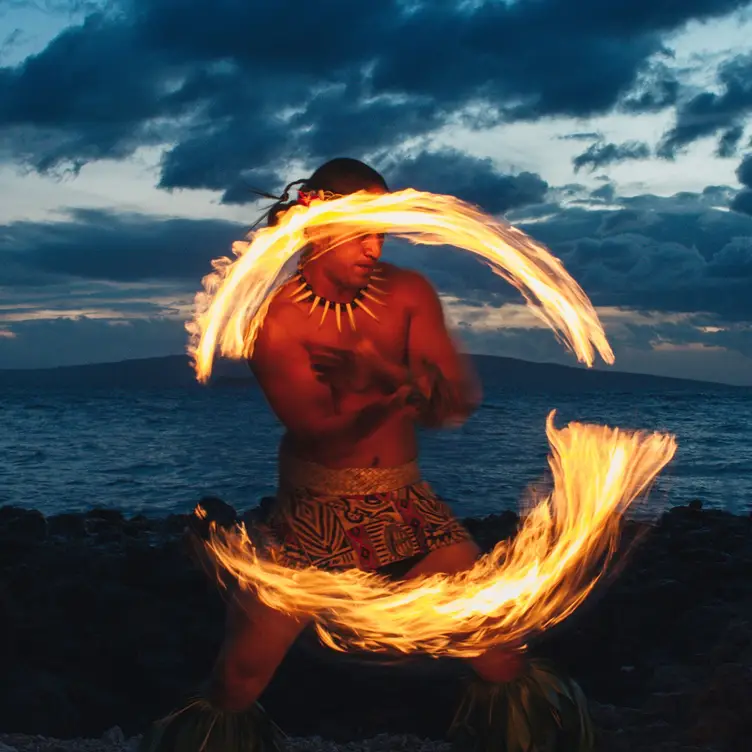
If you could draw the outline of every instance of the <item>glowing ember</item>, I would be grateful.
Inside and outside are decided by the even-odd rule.
[[[237,259],[223,258],[213,262],[215,271],[203,279],[204,291],[196,295],[195,318],[186,326],[192,335],[189,350],[193,357],[198,380],[205,383],[210,376],[216,350],[231,358],[249,357],[273,292],[286,278],[283,273],[288,261],[307,243],[336,234],[342,242],[364,233],[387,233],[420,244],[453,246],[467,250],[485,259],[492,270],[519,290],[534,313],[554,330],[560,340],[572,350],[581,362],[592,366],[595,348],[606,362],[613,363],[613,355],[599,320],[587,296],[551,253],[520,230],[497,221],[454,197],[408,190],[380,195],[361,192],[330,201],[314,201],[310,207],[295,206],[286,213],[276,227],[258,230],[250,242],[238,242],[232,247]]]
[[[532,507],[514,541],[501,543],[470,570],[456,575],[437,575],[396,583],[356,569],[335,573],[315,569],[291,570],[259,557],[242,526],[232,533],[215,528],[207,547],[219,564],[245,587],[254,588],[263,602],[276,609],[300,616],[312,615],[324,643],[341,650],[356,646],[373,651],[408,652],[421,651],[435,655],[474,656],[495,645],[518,643],[568,617],[586,597],[602,575],[618,541],[621,517],[629,505],[648,489],[649,484],[673,456],[677,446],[672,436],[573,423],[561,430],[554,428],[552,411],[547,422],[547,434],[553,451],[549,461],[554,483],[552,492]]]

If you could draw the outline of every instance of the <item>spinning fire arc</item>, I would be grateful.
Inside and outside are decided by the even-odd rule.
[[[271,607],[314,621],[322,642],[338,650],[358,649],[394,653],[422,652],[437,656],[472,657],[494,646],[518,644],[568,617],[584,600],[604,574],[617,548],[622,519],[629,506],[642,497],[676,452],[676,440],[671,435],[576,423],[556,429],[552,410],[546,423],[554,490],[531,500],[518,535],[479,559],[471,570],[454,575],[434,575],[396,583],[358,569],[335,573],[314,569],[294,570],[275,564],[273,553],[260,555],[243,526],[229,532],[215,527],[206,547],[216,563]],[[615,359],[592,303],[556,257],[519,229],[498,221],[456,198],[411,190],[382,195],[359,193],[290,209],[275,227],[262,229],[233,247],[235,258],[216,259],[195,302],[195,316],[187,326],[192,338],[189,347],[198,380],[205,383],[210,377],[216,351],[230,358],[250,357],[271,299],[287,278],[291,261],[310,241],[335,236],[344,241],[365,233],[388,233],[422,245],[453,245],[481,257],[493,271],[519,290],[534,313],[580,361],[591,367],[597,352],[607,364]]]

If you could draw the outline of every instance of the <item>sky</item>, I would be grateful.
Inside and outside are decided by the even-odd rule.
[[[752,0],[319,0],[0,0],[0,368],[44,367],[183,353],[194,296],[215,257],[226,256],[263,209],[248,187],[276,191],[335,155],[362,158],[381,171],[393,189],[410,187],[458,196],[512,222],[549,247],[590,296],[604,324],[620,370],[752,385]],[[467,351],[574,365],[575,360],[522,304],[519,294],[472,257],[458,251],[387,244],[385,258],[424,271],[441,292],[449,320]]]

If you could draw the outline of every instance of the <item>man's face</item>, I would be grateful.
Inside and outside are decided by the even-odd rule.
[[[380,258],[384,240],[384,235],[371,233],[362,235],[338,244],[322,255],[322,265],[330,279],[342,287],[353,288],[360,288],[366,286],[375,267]],[[383,194],[384,190],[380,188],[372,188],[367,192],[377,194]]]
[[[339,285],[350,288],[359,288],[367,285],[371,275],[380,257],[384,240],[383,235],[367,234],[345,242],[338,245],[326,253],[322,258],[328,276]]]

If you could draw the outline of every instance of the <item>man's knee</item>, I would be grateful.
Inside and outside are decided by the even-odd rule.
[[[306,624],[302,621],[264,606],[250,592],[236,589],[229,600],[225,639],[215,667],[215,678],[225,686],[228,693],[238,698],[233,704],[255,700],[271,679],[293,643]]]
[[[227,635],[216,661],[212,679],[214,700],[223,708],[229,710],[241,710],[251,706],[258,698],[271,680],[286,654],[293,638],[284,639],[272,629],[270,624],[270,630],[265,633],[250,629],[246,632],[237,632]]]
[[[473,540],[468,539],[448,546],[435,549],[413,567],[405,577],[408,579],[440,573],[451,574],[471,569],[477,560],[480,550]]]
[[[506,648],[496,647],[479,656],[470,660],[471,665],[480,678],[490,683],[500,684],[512,681],[522,674],[525,668],[527,659],[525,653],[512,647]]]
[[[263,692],[273,675],[276,666],[271,666],[256,662],[237,660],[227,654],[223,653],[217,662],[211,680],[211,699],[214,704],[224,710],[233,711],[242,711],[252,706]]]

